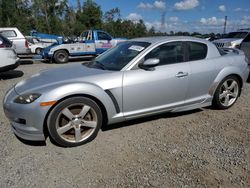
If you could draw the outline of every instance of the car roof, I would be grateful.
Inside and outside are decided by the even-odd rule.
[[[0,30],[7,30],[18,29],[16,27],[1,27]]]
[[[147,42],[153,44],[155,44],[163,42],[167,42],[179,40],[184,41],[190,41],[199,42],[207,44],[208,44],[212,43],[204,39],[194,37],[186,36],[155,36],[153,37],[148,37],[140,38],[130,39],[130,41],[134,41]]]

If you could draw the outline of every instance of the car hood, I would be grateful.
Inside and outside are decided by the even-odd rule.
[[[229,43],[230,42],[239,43],[244,39],[230,38],[223,38],[225,39],[220,39],[212,41],[215,43]]]
[[[18,94],[20,94],[34,91],[38,91],[39,89],[53,85],[60,84],[65,84],[75,82],[90,82],[91,79],[92,83],[95,79],[93,77],[111,73],[112,71],[89,68],[81,64],[75,63],[76,64],[66,65],[65,66],[58,68],[53,68],[46,70],[42,71],[39,73],[34,75],[27,79],[20,82],[15,85],[15,89]]]

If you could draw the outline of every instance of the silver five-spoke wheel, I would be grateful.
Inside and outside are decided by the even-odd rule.
[[[222,105],[226,106],[227,107],[232,105],[236,100],[239,94],[239,87],[237,82],[233,79],[226,79],[222,85],[221,85],[219,98]]]
[[[87,105],[79,104],[75,104],[67,107],[62,110],[57,119],[56,124],[56,128],[58,133],[61,137],[63,139],[69,142],[80,142],[84,140],[90,136],[93,132],[95,129],[97,125],[97,117],[96,113],[93,108]]]
[[[49,124],[48,128],[51,136],[58,144],[65,146],[75,146],[83,144],[89,141],[95,137],[102,123],[102,115],[101,111],[99,107],[93,100],[83,97],[74,97],[65,100],[58,104],[52,112],[49,118]]]
[[[214,95],[213,102],[213,106],[214,106],[219,109],[225,109],[231,107],[236,101],[240,93],[240,84],[239,79],[235,76],[231,75],[223,79],[217,88]]]

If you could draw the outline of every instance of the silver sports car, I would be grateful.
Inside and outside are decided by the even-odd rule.
[[[8,91],[4,99],[4,111],[11,123],[14,133],[19,137],[29,140],[45,140],[44,130],[48,130],[49,136],[58,144],[64,146],[77,146],[88,142],[95,138],[101,126],[105,124],[111,124],[135,118],[166,112],[175,112],[188,110],[212,105],[219,109],[227,109],[235,103],[240,94],[249,72],[248,61],[241,50],[226,50],[217,49],[215,45],[205,40],[188,37],[154,37],[135,39],[122,43],[99,56],[89,64],[72,64],[59,68],[43,71],[19,83]]]

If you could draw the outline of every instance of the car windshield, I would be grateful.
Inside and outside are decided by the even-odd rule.
[[[227,38],[237,38],[242,39],[240,38],[245,38],[245,36],[249,33],[245,32],[233,32],[229,33],[226,37]]]
[[[118,44],[116,47],[112,48],[96,58],[96,59],[89,63],[87,66],[91,68],[95,68],[99,69],[108,70],[119,71],[124,67],[134,58],[150,45],[150,43],[146,42],[130,41],[129,41]]]

